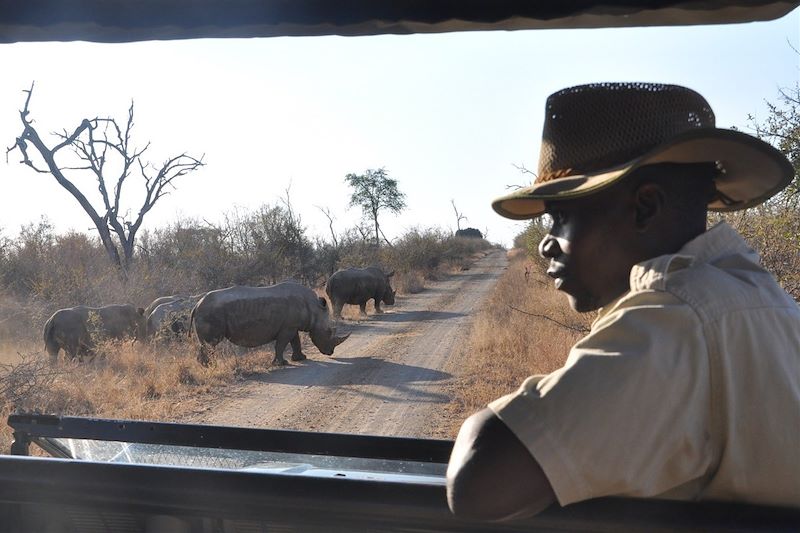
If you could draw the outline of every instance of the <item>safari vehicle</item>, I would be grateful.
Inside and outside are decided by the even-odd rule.
[[[454,519],[445,502],[444,475],[452,443],[444,440],[368,436],[119,420],[106,420],[17,413],[9,418],[15,440],[9,455],[0,456],[0,531],[143,532],[420,531],[793,531],[800,529],[800,511],[723,503],[695,503],[651,500],[603,499],[549,510],[533,519],[507,523],[485,524]],[[785,15],[798,4],[773,0],[609,2],[457,1],[360,0],[340,3],[311,0],[162,1],[118,0],[35,0],[4,4],[0,14],[0,42],[82,40],[105,42],[213,37],[262,37],[286,35],[367,35],[395,33],[706,24],[765,20]]]

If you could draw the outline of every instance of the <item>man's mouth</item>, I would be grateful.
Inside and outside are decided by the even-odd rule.
[[[566,269],[564,265],[557,263],[551,263],[547,271],[547,275],[554,279],[554,285],[557,290],[563,285],[565,279],[566,273]]]

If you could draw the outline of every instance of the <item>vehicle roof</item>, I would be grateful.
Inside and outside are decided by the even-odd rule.
[[[506,30],[736,23],[774,19],[785,15],[800,3],[796,1],[757,0],[701,1],[654,0],[646,2],[631,0],[581,0],[566,2],[559,0],[526,1],[519,0],[352,0],[345,2],[326,0],[25,0],[0,0],[0,42],[65,41],[122,42],[216,37],[227,38],[284,36],[406,34],[482,30]]]

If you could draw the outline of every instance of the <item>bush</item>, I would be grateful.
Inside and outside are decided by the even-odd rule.
[[[439,229],[413,229],[397,239],[393,246],[376,247],[370,240],[370,235],[357,227],[344,232],[335,244],[319,239],[313,241],[307,237],[305,228],[289,208],[279,205],[265,205],[254,211],[232,210],[218,226],[192,219],[180,219],[165,227],[141,233],[134,261],[125,273],[112,265],[97,237],[75,232],[57,234],[45,219],[24,227],[16,237],[0,236],[0,332],[5,338],[41,342],[41,326],[56,309],[80,305],[99,306],[114,303],[128,303],[144,307],[158,297],[171,294],[195,294],[236,284],[267,285],[291,278],[312,287],[319,287],[329,275],[339,268],[378,265],[397,272],[395,283],[401,292],[413,293],[422,290],[426,279],[435,279],[441,271],[464,268],[474,254],[492,246],[483,239],[461,238]]]
[[[463,269],[475,254],[493,246],[483,239],[456,237],[445,231],[437,228],[420,229],[415,227],[398,239],[391,248],[383,248],[381,256],[383,264],[407,278],[410,292],[417,292],[421,289],[419,279],[436,279],[440,272]]]
[[[781,285],[796,301],[800,302],[800,211],[790,203],[775,201],[749,210],[721,215],[717,214],[710,217],[710,222],[714,223],[720,220],[725,220],[737,230],[760,255],[763,266],[774,275]]]
[[[514,240],[514,248],[525,250],[529,258],[534,262],[544,271],[547,266],[547,260],[541,257],[538,250],[539,244],[549,230],[551,223],[547,215],[531,220],[525,230],[516,236]]]

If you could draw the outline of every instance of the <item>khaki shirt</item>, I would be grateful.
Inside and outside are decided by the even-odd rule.
[[[543,469],[561,505],[602,496],[656,497],[675,499],[712,499],[800,507],[800,308],[760,265],[758,256],[729,225],[721,223],[684,246],[677,254],[658,257],[635,266],[630,273],[630,291],[601,311],[589,334],[572,348],[565,366],[552,374],[529,377],[518,391],[488,405],[525,445]]]

